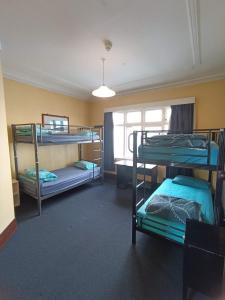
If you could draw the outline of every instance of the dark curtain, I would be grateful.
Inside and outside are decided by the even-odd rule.
[[[169,133],[192,133],[193,128],[194,108],[194,104],[185,104],[181,105],[175,105],[171,106],[171,116],[170,120]],[[192,169],[183,168],[171,167],[167,167],[166,172],[166,177],[169,178],[173,178],[177,175],[181,175],[192,176],[193,174]]]
[[[106,112],[108,113],[104,113],[104,169],[107,171],[113,171],[115,170],[114,159],[114,147],[113,128],[113,113],[111,112]]]

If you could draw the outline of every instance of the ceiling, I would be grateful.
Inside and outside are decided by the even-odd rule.
[[[225,78],[225,0],[84,0],[0,0],[0,38],[2,46],[2,52],[3,72],[5,77],[25,82],[54,91],[84,99],[90,98],[92,90],[101,84],[101,57],[106,57],[106,84],[118,93],[126,93],[137,90],[190,82],[220,78]],[[102,42],[104,38],[111,39],[113,46],[111,52],[106,52]]]

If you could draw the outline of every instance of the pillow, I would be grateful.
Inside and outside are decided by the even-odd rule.
[[[82,160],[80,161],[75,162],[75,167],[79,168],[80,169],[86,170],[90,170],[97,167],[97,164],[87,161]]]
[[[46,182],[53,181],[57,179],[57,175],[45,169],[40,169],[39,172],[39,179],[44,182]],[[25,169],[25,175],[33,179],[36,179],[36,169],[34,168],[28,168],[30,169]]]
[[[164,195],[154,195],[151,200],[146,207],[145,210],[147,214],[152,215],[171,221],[179,222],[180,223],[185,224],[187,219],[192,219],[196,220],[201,221],[201,205],[195,201],[191,201],[180,198]]]
[[[210,187],[210,183],[205,180],[192,177],[185,176],[181,175],[178,175],[171,181],[176,184],[188,186],[201,189],[209,189]]]

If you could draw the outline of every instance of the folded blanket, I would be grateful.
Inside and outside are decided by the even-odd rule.
[[[203,135],[193,134],[170,134],[166,135],[157,135],[146,139],[146,143],[151,146],[166,147],[180,147],[199,148],[207,148],[208,144],[208,142],[207,137]]]
[[[39,179],[44,182],[46,182],[53,181],[57,179],[57,175],[45,169],[40,169],[39,172]],[[31,178],[32,179],[36,179],[36,172],[35,168],[29,168],[31,169],[26,169],[25,171],[25,175]]]
[[[187,200],[180,198],[164,195],[154,195],[153,197],[145,209],[147,214],[154,215],[168,220],[173,221],[179,222],[184,224],[186,223],[186,219],[194,219],[200,221],[201,219],[201,205],[196,202]]]

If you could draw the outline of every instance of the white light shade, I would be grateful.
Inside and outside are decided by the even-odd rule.
[[[96,97],[105,98],[111,97],[115,96],[116,92],[104,85],[101,86],[97,89],[92,92],[92,95]]]

